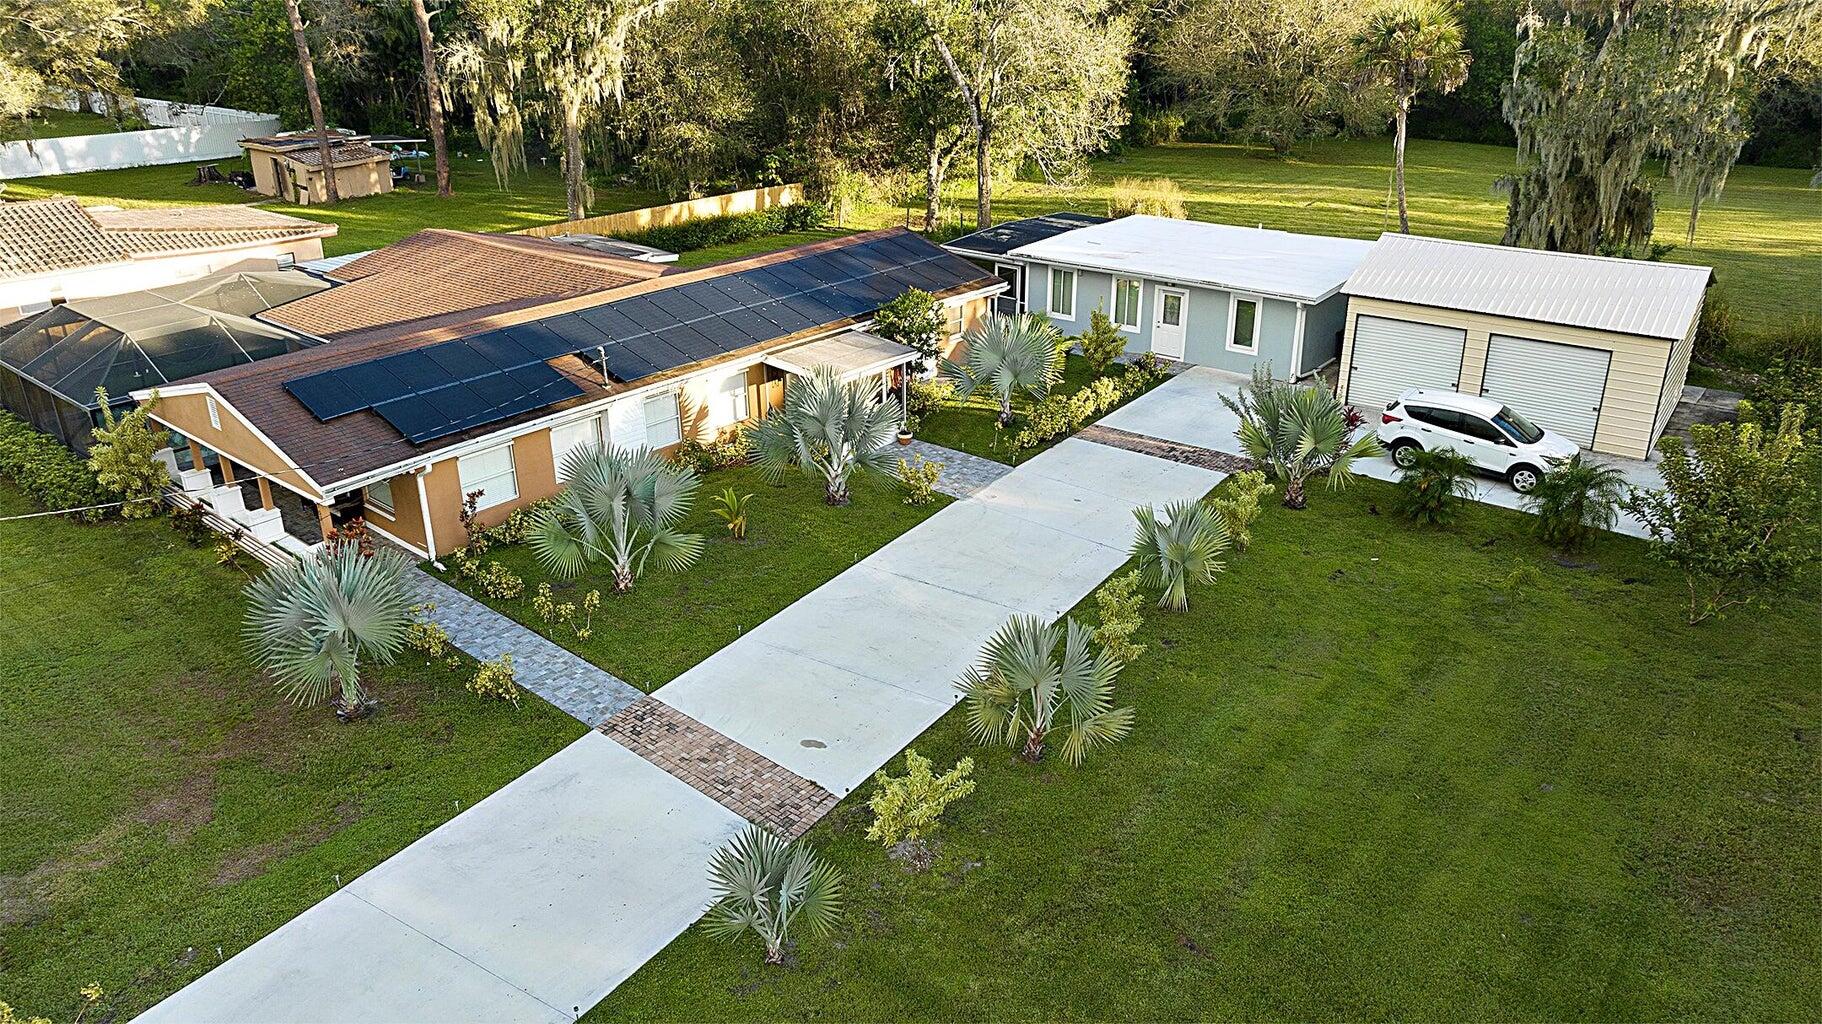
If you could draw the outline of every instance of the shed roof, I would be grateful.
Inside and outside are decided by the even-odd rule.
[[[1366,256],[1372,242],[1142,215],[1135,215],[1073,230],[1012,249],[1008,255],[1037,261],[1309,302],[1320,301],[1335,293]]]
[[[1683,339],[1698,316],[1711,271],[1709,267],[1558,252],[1386,233],[1348,280],[1345,290],[1352,295],[1672,340]]]
[[[1062,211],[998,224],[954,239],[945,246],[953,251],[991,255],[1001,255],[1021,246],[1091,225],[1106,223],[1110,218],[1069,211]]]

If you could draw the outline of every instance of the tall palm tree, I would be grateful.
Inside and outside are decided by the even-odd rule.
[[[844,505],[850,501],[849,480],[856,471],[888,471],[893,464],[892,444],[901,419],[895,404],[875,401],[870,391],[856,383],[842,383],[836,370],[827,366],[814,368],[809,376],[795,376],[788,381],[783,408],[765,417],[752,432],[751,441],[761,472],[772,482],[779,483],[792,465],[825,481],[827,504]]]
[[[450,172],[444,125],[442,87],[439,78],[434,38],[425,0],[410,0],[422,54],[423,72],[423,84],[425,92],[427,125],[432,145],[438,196],[446,198],[451,195]]]
[[[1285,483],[1283,503],[1286,508],[1301,509],[1306,506],[1305,485],[1310,478],[1327,473],[1331,489],[1339,490],[1352,482],[1355,461],[1381,454],[1382,448],[1371,430],[1350,441],[1351,429],[1341,403],[1322,381],[1306,388],[1272,380],[1269,364],[1256,365],[1249,386],[1236,397],[1222,395],[1222,402],[1242,420],[1236,435],[1246,453],[1259,467]]]
[[[1450,93],[1466,81],[1472,56],[1463,46],[1463,28],[1451,0],[1384,0],[1371,10],[1354,42],[1360,61],[1371,78],[1391,91],[1394,101],[1395,138],[1394,173],[1400,233],[1409,233],[1405,178],[1405,161],[1408,120],[1413,100],[1420,92]]]
[[[313,62],[300,9],[300,0],[285,0],[286,12],[297,53],[297,58],[302,75],[308,104],[317,138],[319,155],[324,174],[326,203],[333,204],[339,202],[339,193],[334,168],[331,144]]]
[[[404,581],[411,564],[401,552],[389,549],[363,553],[356,543],[331,543],[315,557],[274,569],[247,585],[248,608],[243,626],[244,641],[296,704],[316,704],[336,695],[339,712],[354,713],[367,703],[360,679],[361,660],[388,664],[404,646],[412,619],[412,600]]]
[[[967,670],[957,684],[969,702],[968,727],[977,742],[998,742],[1021,749],[1021,757],[1030,762],[1041,758],[1047,736],[1054,728],[1064,729],[1063,755],[1070,764],[1079,766],[1091,748],[1123,738],[1132,728],[1133,708],[1112,708],[1113,685],[1122,663],[1104,648],[1091,657],[1088,650],[1092,631],[1068,617],[1065,625],[1047,624],[1035,616],[1016,616],[1003,625],[983,649],[978,663]],[[1062,658],[1056,658],[1058,639],[1064,640]]]
[[[955,382],[958,395],[966,397],[982,391],[995,397],[1000,405],[999,420],[1002,425],[1011,422],[1013,398],[1021,394],[1033,400],[1043,399],[1060,378],[1063,364],[1058,331],[1043,314],[1034,312],[1018,315],[988,314],[964,335],[964,361],[942,360],[941,374]]]
[[[569,485],[534,522],[527,539],[546,571],[561,579],[574,578],[591,562],[607,559],[612,567],[614,592],[627,592],[654,556],[670,571],[683,572],[698,560],[706,543],[701,535],[681,532],[678,527],[690,511],[700,481],[692,469],[669,462],[645,448],[629,450],[597,445],[578,448],[566,455],[561,467]]]
[[[713,856],[708,866],[708,879],[715,898],[704,919],[704,928],[712,935],[734,939],[751,930],[766,943],[765,963],[782,964],[784,946],[792,926],[799,921],[816,935],[828,935],[841,916],[842,880],[840,872],[807,847],[793,847],[758,825],[750,825]]]
[[[1165,505],[1162,520],[1152,507],[1141,506],[1133,510],[1137,525],[1130,555],[1138,559],[1145,585],[1162,588],[1158,607],[1183,612],[1189,608],[1187,585],[1192,579],[1211,584],[1224,565],[1219,556],[1232,544],[1230,532],[1222,517],[1216,510],[1199,502],[1186,500]]]

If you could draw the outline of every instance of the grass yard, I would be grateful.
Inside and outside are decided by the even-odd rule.
[[[1042,452],[1056,443],[1052,441],[1034,448],[1018,449],[1013,446],[1013,437],[1022,425],[1022,416],[1033,404],[1024,398],[1015,399],[1014,407],[1015,420],[1008,429],[998,427],[998,402],[990,396],[978,394],[967,398],[958,398],[924,417],[917,431],[917,437],[934,444],[956,449],[1006,464],[1015,464]],[[1084,357],[1070,353],[1066,359],[1063,375],[1052,394],[1070,395],[1091,383],[1097,376]],[[1112,375],[1124,372],[1120,364],[1107,371]]]
[[[552,585],[554,599],[578,603],[590,589],[601,591],[601,605],[588,640],[578,639],[571,630],[541,622],[530,600],[538,582],[550,580],[527,544],[496,548],[484,557],[502,562],[526,581],[524,599],[489,599],[452,571],[445,578],[505,614],[547,633],[564,646],[647,692],[668,681],[942,508],[950,500],[940,495],[930,506],[906,506],[895,481],[882,476],[857,477],[851,484],[852,504],[840,508],[824,505],[821,482],[794,473],[780,487],[767,484],[756,468],[740,467],[706,474],[696,505],[683,529],[706,535],[706,550],[695,568],[675,575],[653,565],[628,594],[611,593],[611,572],[599,563],[572,583]],[[746,541],[731,541],[722,521],[712,516],[713,496],[728,487],[753,496]]]
[[[14,123],[0,133],[0,142],[28,139],[44,139],[114,133],[120,130],[112,119],[101,114],[47,108],[41,110],[28,121]]]
[[[1822,1017],[1822,848],[1817,766],[1822,710],[1813,672],[1822,652],[1817,591],[1701,629],[1681,624],[1682,584],[1630,540],[1608,537],[1577,563],[1561,563],[1529,538],[1526,516],[1477,505],[1452,532],[1422,531],[1388,515],[1390,489],[1371,482],[1343,495],[1316,492],[1308,512],[1267,511],[1247,552],[1181,616],[1151,610],[1138,639],[1150,648],[1119,680],[1120,699],[1137,707],[1135,734],[1074,770],[1052,758],[1033,766],[968,742],[959,708],[914,742],[941,770],[964,753],[976,758],[978,791],[951,809],[934,870],[908,875],[866,840],[868,785],[807,835],[847,873],[847,920],[830,939],[799,938],[792,968],[764,968],[755,943],[726,944],[692,928],[611,995],[587,1020],[755,1020],[1618,1019],[1813,1020]],[[1542,575],[1512,598],[1501,584],[1519,565]]]
[[[468,672],[408,663],[377,671],[370,684],[383,712],[362,724],[340,725],[326,709],[293,709],[250,663],[239,644],[241,574],[216,565],[211,550],[190,548],[162,521],[86,525],[46,518],[0,523],[0,723],[5,722],[7,764],[0,786],[0,998],[22,1013],[67,1021],[76,1013],[79,986],[97,981],[108,993],[89,1018],[124,1020],[181,987],[580,736],[584,726],[530,694],[520,710],[476,698],[462,689]],[[12,485],[0,482],[0,517],[36,510]]]

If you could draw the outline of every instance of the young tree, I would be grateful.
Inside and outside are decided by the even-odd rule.
[[[1034,762],[1042,757],[1047,737],[1053,729],[1064,729],[1063,755],[1071,765],[1079,766],[1091,748],[1121,739],[1132,729],[1133,708],[1112,708],[1113,686],[1122,664],[1105,649],[1089,655],[1090,630],[1069,617],[1064,624],[1047,625],[1036,616],[1017,616],[1007,622],[989,641],[976,664],[965,672],[958,684],[968,702],[969,733],[980,743],[996,742],[1021,749],[1021,758]],[[1061,660],[1055,655],[1059,640],[1064,641]]]
[[[784,963],[784,947],[792,927],[799,921],[815,935],[827,936],[841,917],[842,877],[839,871],[808,847],[794,847],[758,825],[750,825],[711,858],[707,873],[715,901],[704,917],[703,926],[710,934],[732,939],[753,931],[766,944],[765,963],[774,965]]]
[[[1126,337],[1098,305],[1091,313],[1089,329],[1077,339],[1084,358],[1094,372],[1098,375],[1106,371],[1125,350]]]
[[[886,0],[875,13],[874,34],[885,62],[884,79],[886,105],[893,112],[892,136],[897,164],[920,167],[924,182],[923,231],[932,233],[939,224],[942,189],[953,161],[970,139],[970,117],[952,78],[933,45],[931,29],[920,0]]]
[[[1209,584],[1224,567],[1220,557],[1232,543],[1229,530],[1218,513],[1200,502],[1185,500],[1166,505],[1162,517],[1149,505],[1132,509],[1137,523],[1130,554],[1137,559],[1145,586],[1161,588],[1158,607],[1172,611],[1187,611],[1189,606],[1187,584],[1193,580]]]
[[[1034,159],[1049,175],[1052,165],[1077,158],[1112,139],[1125,120],[1124,103],[1133,30],[1125,18],[1111,14],[1107,0],[1054,3],[1047,0],[931,0],[930,11],[931,42],[949,73],[966,109],[975,144],[977,195],[977,228],[991,225],[991,174],[995,159]]]
[[[1452,0],[1384,0],[1368,14],[1366,24],[1354,39],[1360,62],[1378,88],[1390,89],[1394,120],[1394,185],[1397,199],[1400,233],[1410,231],[1406,197],[1405,162],[1408,120],[1414,98],[1425,92],[1447,94],[1464,84],[1473,57],[1463,46],[1463,29]]]
[[[1535,514],[1538,536],[1546,542],[1568,549],[1580,547],[1597,530],[1611,530],[1616,521],[1618,508],[1628,495],[1624,476],[1617,468],[1599,463],[1579,452],[1568,460],[1554,460],[1532,491],[1524,497],[1528,509]]]
[[[162,507],[157,500],[171,481],[168,471],[154,456],[163,446],[160,432],[150,427],[150,414],[159,397],[155,388],[149,398],[123,415],[117,415],[111,407],[106,389],[98,387],[95,393],[104,422],[93,429],[88,465],[102,487],[120,496],[123,501],[120,512],[123,518],[147,518],[157,515]]]
[[[248,606],[242,634],[249,649],[296,704],[316,704],[336,696],[339,714],[356,715],[368,704],[359,674],[362,660],[388,664],[405,646],[413,620],[412,599],[403,579],[412,566],[403,553],[389,548],[366,554],[354,543],[330,543],[314,558],[288,563],[253,580],[246,588]]]
[[[569,453],[562,463],[562,477],[570,484],[534,522],[527,539],[543,567],[559,579],[575,578],[589,562],[606,559],[612,566],[614,592],[626,593],[654,555],[671,572],[683,572],[699,559],[705,544],[704,537],[677,529],[690,512],[700,481],[692,469],[669,462],[646,449],[629,450],[599,446],[584,446]]]
[[[340,201],[331,144],[313,60],[300,9],[300,0],[285,0],[287,19],[292,34],[313,126],[317,136],[318,152],[325,182],[325,201],[331,205]]]
[[[957,394],[965,398],[982,390],[994,396],[1000,404],[999,421],[1002,426],[1012,421],[1012,400],[1021,394],[1033,400],[1043,399],[1060,378],[1063,360],[1055,327],[1040,313],[1009,315],[989,313],[964,335],[964,360],[959,363],[944,358],[940,369],[944,377],[954,382]]]
[[[894,458],[892,446],[900,421],[900,412],[893,403],[878,402],[856,382],[842,382],[833,367],[816,367],[809,377],[792,377],[787,384],[784,406],[761,420],[752,433],[752,444],[763,475],[778,483],[793,464],[807,474],[820,476],[826,485],[825,501],[832,506],[850,503],[849,480],[856,471],[889,472]]]
[[[1186,5],[1163,32],[1157,57],[1166,78],[1187,93],[1191,109],[1199,112],[1200,119],[1219,128],[1230,127],[1240,140],[1265,144],[1282,157],[1301,141],[1331,136],[1380,118],[1387,100],[1382,90],[1360,88],[1352,44],[1363,23],[1361,8],[1351,0],[1196,0]]]
[[[876,312],[871,333],[911,348],[919,353],[919,359],[907,369],[922,374],[939,356],[938,349],[944,333],[945,319],[942,309],[931,293],[911,287]]]
[[[1691,196],[1688,236],[1692,241],[1702,205],[1719,194],[1747,136],[1745,74],[1765,59],[1770,43],[1822,18],[1821,0],[1630,0],[1611,4],[1572,4],[1562,17],[1545,18],[1529,8],[1521,17],[1513,75],[1504,92],[1503,111],[1518,138],[1520,168],[1510,179],[1505,244],[1585,253],[1640,251],[1650,246],[1657,204],[1648,163],[1661,158],[1670,188]]]
[[[1822,449],[1803,433],[1804,406],[1786,405],[1774,432],[1755,422],[1692,426],[1688,443],[1672,435],[1661,440],[1663,491],[1633,489],[1624,506],[1650,530],[1653,555],[1684,573],[1689,597],[1687,623],[1695,625],[1783,588],[1822,558],[1815,512],[1822,503],[1817,481],[1822,478]]]
[[[1355,461],[1379,455],[1383,448],[1370,430],[1349,442],[1350,429],[1341,404],[1323,382],[1305,387],[1272,381],[1269,365],[1256,365],[1251,383],[1236,399],[1223,394],[1222,402],[1242,420],[1236,434],[1247,454],[1259,467],[1285,483],[1283,505],[1294,510],[1306,507],[1305,482],[1316,476],[1327,474],[1331,489],[1341,489],[1353,480]]]
[[[1456,518],[1464,502],[1476,493],[1473,460],[1447,447],[1428,450],[1414,447],[1408,454],[1408,464],[1403,466],[1397,484],[1399,511],[1412,521],[1431,526],[1446,526]]]
[[[443,88],[440,81],[434,38],[425,0],[409,0],[419,39],[423,65],[423,88],[425,93],[427,125],[432,144],[438,196],[446,198],[451,195],[450,175],[443,114]]]

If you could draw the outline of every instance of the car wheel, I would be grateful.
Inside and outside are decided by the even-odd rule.
[[[1512,468],[1508,474],[1508,480],[1513,489],[1522,494],[1528,494],[1537,486],[1541,478],[1541,472],[1532,466],[1522,464]]]
[[[1390,455],[1394,464],[1400,468],[1408,468],[1415,462],[1415,454],[1422,449],[1416,442],[1404,439],[1392,443],[1390,447]]]

